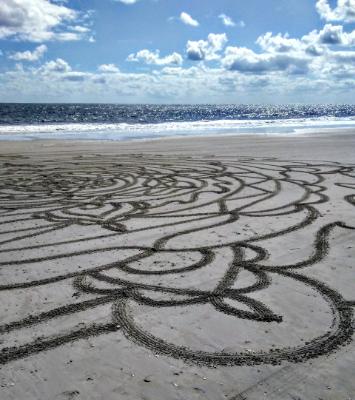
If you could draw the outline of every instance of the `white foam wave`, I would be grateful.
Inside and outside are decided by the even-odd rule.
[[[258,134],[272,133],[277,134],[302,132],[309,130],[328,128],[355,128],[355,117],[343,118],[324,117],[318,118],[275,120],[228,120],[206,121],[170,122],[151,124],[135,124],[121,123],[113,124],[91,123],[24,125],[0,125],[0,140],[63,139],[110,140],[132,140],[179,136],[193,136],[223,134]]]

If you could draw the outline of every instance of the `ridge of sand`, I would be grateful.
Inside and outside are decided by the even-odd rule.
[[[355,390],[353,379],[354,368],[353,319],[354,298],[355,180],[355,133],[334,132],[330,134],[290,137],[227,137],[178,139],[129,143],[44,141],[36,142],[2,142],[0,156],[0,294],[1,306],[0,345],[0,373],[1,399],[235,399],[350,399]]]

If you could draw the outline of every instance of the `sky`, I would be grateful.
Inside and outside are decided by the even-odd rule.
[[[0,102],[83,102],[116,103],[257,103],[355,103],[355,0],[0,0]]]

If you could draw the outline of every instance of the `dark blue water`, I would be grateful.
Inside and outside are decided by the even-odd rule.
[[[108,123],[151,124],[169,122],[207,121],[226,120],[270,120],[329,117],[346,118],[355,116],[355,105],[126,105],[104,104],[10,104],[0,103],[0,125],[21,124],[21,125],[42,124],[91,123]]]
[[[177,136],[199,136],[228,134],[287,134],[313,130],[319,131],[324,128],[355,128],[355,105],[214,105],[125,105],[103,104],[0,104],[0,140],[66,139],[111,140],[134,140],[158,138]]]

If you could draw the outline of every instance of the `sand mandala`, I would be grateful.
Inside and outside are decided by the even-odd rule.
[[[355,166],[332,162],[310,162],[248,157],[202,157],[139,155],[92,155],[74,156],[63,154],[59,157],[2,156],[0,182],[0,293],[3,298],[29,298],[47,287],[46,297],[41,305],[22,307],[18,315],[6,315],[0,327],[1,350],[0,360],[3,364],[82,339],[105,334],[124,336],[137,346],[147,348],[155,355],[163,355],[210,366],[231,365],[276,364],[284,360],[298,362],[330,353],[352,340],[354,299],[339,291],[335,285],[312,272],[313,268],[326,272],[329,268],[327,261],[334,238],[346,234],[349,242],[354,239],[355,219],[351,220],[355,203]],[[104,322],[89,319],[73,326],[62,324],[63,320],[88,313],[92,316],[102,313],[107,310]],[[339,216],[332,205],[342,201],[349,213]],[[70,286],[70,298],[56,300],[64,285]],[[292,324],[305,320],[302,330],[296,334]],[[239,336],[249,338],[247,349],[240,346]],[[267,339],[270,333],[282,339],[275,345]],[[22,331],[27,332],[28,340],[16,342]],[[313,304],[319,304],[319,311],[309,315]],[[199,340],[198,328],[204,330],[203,339]]]

